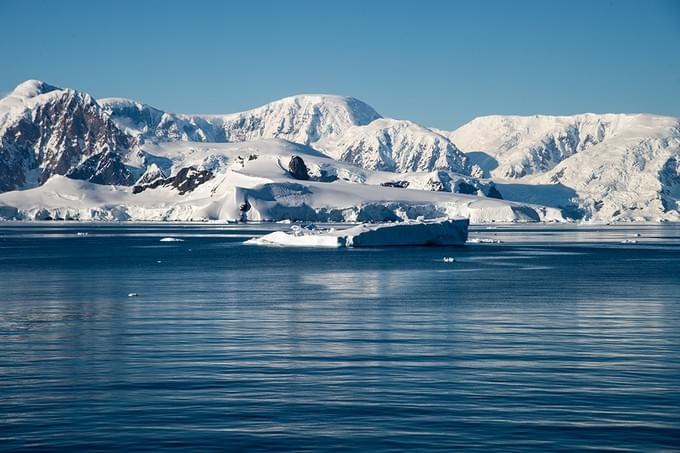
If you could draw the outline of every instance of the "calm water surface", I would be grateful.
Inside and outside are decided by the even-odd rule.
[[[466,450],[527,451],[602,449],[678,451],[680,439],[680,225],[611,227],[479,227],[471,237],[503,240],[501,244],[473,244],[458,248],[317,250],[246,246],[241,242],[276,226],[45,224],[0,224],[0,450],[89,449],[145,450],[159,448],[282,450]],[[158,242],[164,236],[182,237],[185,242]],[[444,263],[444,256],[455,256],[456,263]],[[636,239],[638,244],[620,244],[623,239]]]

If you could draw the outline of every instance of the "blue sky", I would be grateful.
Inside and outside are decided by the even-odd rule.
[[[0,0],[0,92],[6,93],[24,79],[37,78],[57,85],[85,90],[96,97],[121,96],[137,99],[169,111],[193,113],[224,113],[247,109],[281,97],[303,93],[326,93],[351,95],[369,103],[384,116],[411,119],[425,125],[451,129],[481,114],[570,114],[584,112],[646,112],[680,116],[680,1],[526,1],[295,1],[113,1],[107,2]]]

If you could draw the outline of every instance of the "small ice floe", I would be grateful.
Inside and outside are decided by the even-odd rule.
[[[84,237],[82,236],[87,236],[90,234],[87,232],[77,232],[76,235],[77,236]]]
[[[170,237],[165,237],[161,239],[160,238],[160,242],[183,242],[184,240],[185,239]]]
[[[634,233],[632,234],[630,235],[634,237],[639,237],[641,236],[640,233]]]
[[[499,239],[483,238],[473,238],[468,240],[469,243],[492,243],[496,244],[503,243],[503,241]]]
[[[161,260],[157,260],[158,265],[159,264],[163,262]]]
[[[452,263],[456,261],[454,257],[444,257],[443,260],[443,262],[448,263]]]
[[[128,293],[128,297],[137,297],[138,295],[138,293],[134,293],[134,292],[132,293]]]
[[[637,244],[638,242],[637,240],[631,239],[625,239],[619,242],[622,244]]]
[[[277,223],[282,224],[290,224],[293,222],[289,219],[282,219],[284,220],[277,221]]]

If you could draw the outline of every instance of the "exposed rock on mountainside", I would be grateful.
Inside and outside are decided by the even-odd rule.
[[[193,167],[182,168],[175,176],[164,178],[159,177],[149,182],[141,182],[134,186],[132,190],[132,194],[137,194],[149,189],[154,189],[160,187],[174,187],[179,193],[179,195],[183,195],[194,190],[199,186],[210,180],[214,177],[213,173],[207,170],[199,170]]]
[[[302,158],[298,156],[292,156],[289,163],[288,169],[292,177],[299,180],[309,180],[309,173],[307,167],[304,162]]]
[[[72,90],[63,90],[38,81],[27,81],[20,85],[8,96],[0,101],[0,192],[39,185],[55,174],[64,175],[70,172],[84,173],[75,169],[83,164],[92,169],[88,178],[96,176],[97,181],[108,184],[129,184],[129,174],[120,168],[118,154],[127,151],[134,141],[118,129],[108,116],[89,95]]]

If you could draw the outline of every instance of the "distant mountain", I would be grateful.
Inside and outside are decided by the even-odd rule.
[[[278,100],[254,109],[239,113],[222,115],[192,115],[168,113],[130,100],[113,98],[99,100],[100,104],[111,116],[121,129],[142,139],[156,141],[239,142],[265,138],[279,138],[305,144],[312,144],[324,138],[339,136],[351,126],[367,124],[381,116],[370,106],[356,99],[348,97],[324,95],[301,95]]]
[[[100,105],[109,113],[120,129],[138,138],[140,142],[151,141],[156,143],[170,141],[211,142],[242,142],[260,139],[277,138],[313,146],[342,161],[356,164],[367,169],[401,172],[412,171],[430,171],[440,169],[462,172],[469,171],[465,156],[445,137],[412,122],[384,119],[370,106],[354,98],[328,95],[300,95],[279,100],[245,112],[225,115],[191,115],[167,113],[144,104],[125,99],[113,98],[99,100]]]
[[[497,181],[516,180],[524,184],[534,184],[536,193],[551,185],[560,185],[571,190],[572,204],[577,217],[599,220],[650,220],[678,215],[678,200],[680,196],[680,124],[679,118],[638,114],[584,114],[571,116],[491,116],[478,118],[446,135],[467,153],[469,158],[483,167],[487,175]],[[509,197],[514,188],[509,186],[500,192]]]
[[[367,125],[348,128],[345,133],[334,139],[326,139],[315,145],[337,160],[354,164],[367,169],[397,172],[428,171],[443,169],[450,170],[460,173],[469,173],[467,158],[449,139],[431,130],[409,121],[386,119],[376,119]]]

